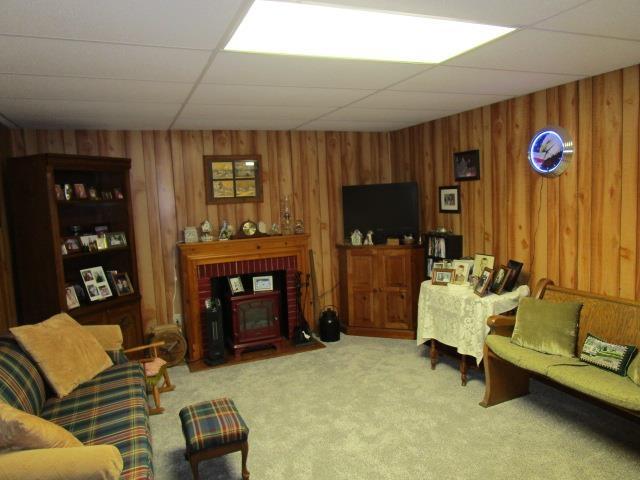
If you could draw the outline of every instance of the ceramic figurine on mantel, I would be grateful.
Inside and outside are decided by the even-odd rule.
[[[231,237],[231,232],[230,227],[227,221],[223,219],[223,223],[220,229],[219,238],[219,240],[229,240]]]
[[[213,241],[213,235],[211,234],[212,228],[210,223],[208,220],[204,220],[201,225],[200,228],[201,232],[200,241],[203,242],[209,242]]]
[[[274,222],[271,227],[271,229],[269,233],[269,235],[274,236],[281,235],[281,232],[279,224]]]
[[[373,231],[371,230],[370,229],[367,233],[363,243],[365,245],[373,245]]]
[[[257,225],[258,225],[258,231],[259,233],[264,235],[268,234],[267,228],[267,224],[263,221],[259,221]]]
[[[289,195],[284,195],[281,205],[281,231],[283,235],[290,235],[294,233],[293,224],[292,226],[291,216],[290,199]]]
[[[296,234],[303,234],[304,232],[304,224],[302,219],[298,219],[295,223],[294,232]]]
[[[362,245],[363,237],[362,233],[357,229],[352,232],[350,239],[351,239],[351,245],[356,246],[360,246]]]

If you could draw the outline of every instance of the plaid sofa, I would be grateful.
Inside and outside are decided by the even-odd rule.
[[[40,374],[31,360],[15,341],[9,338],[1,338],[0,343],[0,401],[4,402],[31,414],[40,416],[65,428],[86,445],[112,444],[119,449],[124,463],[121,480],[153,480],[152,454],[145,381],[142,366],[137,362],[128,362],[122,354],[113,352],[114,365],[91,380],[81,385],[70,394],[62,399],[47,395],[47,389]]]

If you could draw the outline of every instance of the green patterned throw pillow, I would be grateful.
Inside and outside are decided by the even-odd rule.
[[[622,376],[625,376],[629,365],[633,356],[637,350],[636,346],[630,345],[619,345],[606,342],[599,338],[589,333],[586,338],[579,358],[583,361],[589,363]]]

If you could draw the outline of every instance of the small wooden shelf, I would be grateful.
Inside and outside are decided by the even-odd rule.
[[[93,302],[89,304],[84,304],[77,308],[69,310],[70,316],[79,315],[86,315],[95,313],[107,308],[115,308],[135,302],[139,301],[141,297],[138,292],[133,294],[124,296],[116,296],[110,297],[104,300]]]
[[[122,247],[113,247],[106,249],[91,252],[83,251],[78,253],[74,253],[62,255],[63,260],[69,260],[73,259],[94,256],[100,256],[105,254],[109,254],[119,252],[129,252],[129,246],[124,246]]]
[[[102,200],[80,199],[74,200],[57,200],[58,206],[98,206],[102,207],[115,206],[126,206],[126,202],[123,200]]]

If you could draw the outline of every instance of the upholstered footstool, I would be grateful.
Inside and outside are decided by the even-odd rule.
[[[224,455],[237,451],[241,451],[242,457],[242,480],[248,480],[250,474],[246,467],[248,452],[248,438],[249,430],[236,408],[234,402],[228,398],[221,398],[184,407],[179,413],[186,444],[186,459],[190,462],[193,478],[199,480],[198,465],[200,461]]]

